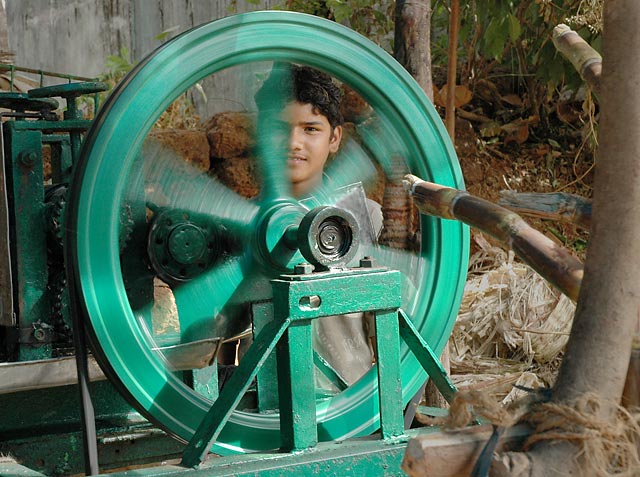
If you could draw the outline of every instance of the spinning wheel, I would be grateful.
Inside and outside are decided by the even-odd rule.
[[[69,248],[95,354],[112,379],[146,416],[180,439],[189,440],[217,394],[199,390],[183,376],[192,368],[207,369],[219,340],[243,332],[244,324],[232,319],[245,303],[270,300],[269,279],[291,271],[303,258],[295,246],[280,247],[290,228],[298,228],[313,207],[292,199],[282,159],[268,146],[269,131],[258,137],[260,194],[250,201],[157,145],[147,136],[158,118],[178,96],[207,76],[236,67],[249,84],[271,68],[271,62],[301,63],[323,70],[355,90],[373,109],[376,127],[360,126],[358,142],[347,142],[331,165],[332,188],[316,192],[316,205],[331,206],[338,202],[337,187],[359,181],[378,164],[388,178],[410,172],[431,181],[461,189],[462,181],[454,150],[437,114],[415,82],[388,54],[351,30],[334,23],[306,15],[280,12],[257,12],[227,18],[189,30],[148,56],[120,83],[104,105],[85,140],[71,194]],[[441,353],[453,326],[466,274],[468,231],[459,223],[420,217],[417,252],[362,242],[356,260],[367,254],[380,264],[403,272],[403,308],[435,352]],[[318,433],[321,441],[373,433],[379,426],[376,375],[371,371],[339,393],[317,400]],[[278,415],[241,409],[234,412],[212,451],[225,454],[278,447]],[[405,347],[401,349],[403,399],[406,404],[424,382],[425,373]],[[170,287],[174,308],[162,310],[154,286],[160,280]],[[313,216],[304,223],[307,237],[319,229]],[[180,362],[177,350],[186,350],[186,358]]]

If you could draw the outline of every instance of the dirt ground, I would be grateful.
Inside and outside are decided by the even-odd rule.
[[[493,202],[499,201],[501,191],[510,190],[521,192],[563,192],[590,198],[592,193],[593,170],[595,161],[593,152],[595,109],[590,98],[566,101],[559,100],[544,106],[545,117],[542,121],[538,115],[528,115],[520,98],[512,93],[500,94],[494,85],[490,89],[494,104],[487,104],[487,93],[475,92],[470,102],[460,107],[457,114],[455,144],[468,192]],[[573,225],[530,219],[530,224],[554,240],[571,249],[582,258],[588,241],[587,232]],[[443,108],[438,107],[439,111],[444,118]]]

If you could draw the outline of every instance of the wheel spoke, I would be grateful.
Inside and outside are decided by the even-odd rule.
[[[256,103],[258,108],[257,143],[258,165],[262,181],[261,200],[268,203],[278,199],[291,197],[291,187],[286,166],[289,135],[289,128],[282,120],[280,116],[284,107],[292,98],[287,85],[290,84],[290,66],[286,63],[275,62],[268,78],[264,83],[256,95]]]
[[[412,153],[407,150],[408,145],[401,142],[398,137],[397,131],[397,127],[390,124],[387,118],[380,116],[376,116],[374,120],[370,120],[358,126],[357,131],[365,146],[377,163],[381,166],[388,177],[400,172],[396,168],[399,158],[407,158],[411,161],[416,160],[412,158]]]
[[[378,172],[373,161],[362,147],[352,139],[348,139],[341,147],[337,155],[327,167],[325,171],[330,180],[325,182],[314,194],[319,197],[331,197],[335,195],[336,189],[359,182],[365,184],[376,179]]]
[[[173,292],[179,317],[181,340],[185,342],[211,338],[229,338],[238,334],[248,327],[248,316],[246,324],[239,316],[233,314],[243,308],[230,302],[244,277],[242,258],[235,257],[224,261],[210,270],[183,284],[173,287]]]
[[[143,170],[146,205],[151,209],[170,208],[201,216],[211,217],[229,229],[238,233],[248,233],[248,228],[258,211],[258,206],[244,198],[215,179],[200,170],[154,140],[148,138],[143,147]],[[139,179],[131,179],[139,183]]]

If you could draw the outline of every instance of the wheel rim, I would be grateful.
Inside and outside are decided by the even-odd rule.
[[[140,63],[111,94],[86,137],[71,196],[69,246],[74,252],[74,271],[88,320],[90,336],[96,355],[113,380],[149,418],[179,438],[188,441],[212,403],[184,386],[151,350],[153,345],[134,313],[124,285],[119,253],[120,229],[119,204],[142,143],[158,116],[187,88],[208,75],[234,66],[261,61],[283,61],[304,63],[328,72],[360,93],[385,120],[396,142],[402,145],[411,172],[427,180],[458,188],[464,187],[455,153],[437,114],[415,82],[387,53],[353,31],[334,23],[311,16],[287,12],[256,12],[227,18],[192,29],[163,46]],[[420,277],[414,299],[404,307],[436,354],[440,354],[451,332],[462,293],[468,257],[468,229],[459,223],[421,217]],[[318,403],[318,428],[321,441],[371,433],[379,427],[378,402],[375,373],[371,372],[336,397]],[[278,416],[235,412],[211,451],[222,454],[272,448],[278,441]],[[424,382],[425,373],[404,346],[401,350],[403,399],[406,404]],[[242,267],[235,263],[224,270],[224,277],[242,281]]]

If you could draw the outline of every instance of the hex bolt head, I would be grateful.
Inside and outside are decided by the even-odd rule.
[[[20,154],[20,155],[19,159],[21,164],[29,168],[34,166],[38,156],[35,151],[32,151],[27,153],[27,152]]]
[[[44,341],[46,337],[46,331],[41,328],[35,328],[33,332],[34,338],[38,341]]]
[[[297,275],[305,275],[310,274],[312,273],[314,269],[313,265],[312,265],[308,263],[300,263],[294,266],[294,274]]]
[[[373,257],[366,256],[361,259],[359,263],[361,268],[372,268],[376,265],[375,260]]]

